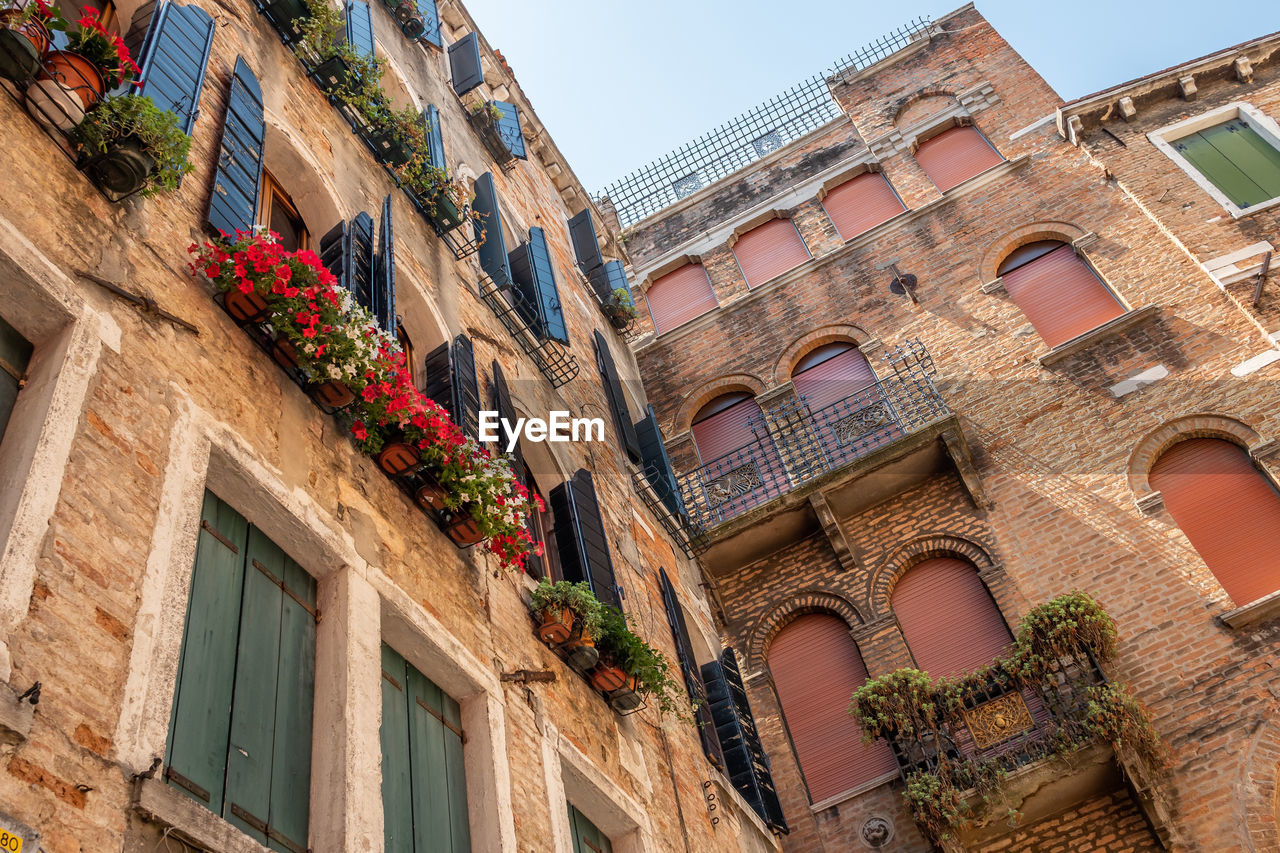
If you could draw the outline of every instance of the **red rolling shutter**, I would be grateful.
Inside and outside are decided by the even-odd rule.
[[[755,441],[757,437],[749,422],[754,416],[758,427],[762,416],[759,405],[749,396],[693,424],[692,429],[695,446],[702,462],[706,464],[743,447]],[[705,408],[714,406],[714,402]]]
[[[945,192],[971,177],[1004,161],[978,130],[972,127],[954,127],[920,144],[915,152],[915,159],[941,192]]]
[[[906,209],[883,175],[877,172],[867,172],[830,190],[821,202],[842,240],[847,240],[864,232]]]
[[[881,739],[864,745],[861,728],[848,712],[852,693],[868,679],[866,667],[844,621],[831,615],[813,614],[800,617],[782,629],[770,645],[768,656],[769,669],[812,802],[819,802],[896,770],[896,763],[888,743]]]
[[[718,304],[704,267],[700,264],[688,264],[654,281],[645,295],[657,334],[663,334],[715,308]]]
[[[1123,314],[1124,309],[1088,266],[1076,255],[1071,245],[1064,244],[1027,263],[1002,273],[1002,280],[1008,293],[1049,347],[1057,346]]]
[[[773,219],[742,235],[733,246],[733,251],[749,287],[758,286],[810,259],[810,254],[794,223],[789,219]]]
[[[801,362],[803,369],[792,375],[793,383],[796,393],[804,396],[811,411],[816,411],[846,398],[875,382],[875,376],[866,358],[859,349],[850,345],[836,344],[821,348],[813,354],[816,362],[808,366]]]
[[[1160,491],[1167,509],[1236,605],[1244,605],[1280,589],[1280,495],[1239,446],[1221,439],[1199,438],[1179,442],[1161,456],[1150,471],[1150,486]]]
[[[959,559],[940,557],[926,560],[910,570],[899,581],[892,594],[891,605],[917,668],[936,678],[954,676],[988,666],[1007,649],[1012,640],[1010,632],[991,596],[972,564]]]

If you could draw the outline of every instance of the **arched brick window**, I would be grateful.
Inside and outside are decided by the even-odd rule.
[[[717,307],[718,303],[705,269],[701,264],[689,263],[657,279],[647,290],[645,297],[658,335],[668,332]]]
[[[880,738],[868,745],[862,742],[862,730],[848,711],[851,694],[867,680],[867,669],[845,622],[834,615],[817,613],[802,616],[785,626],[771,642],[768,653],[768,667],[812,803],[824,800],[895,771],[896,764],[888,743]]]
[[[718,397],[702,407],[692,421],[691,432],[701,463],[702,495],[694,496],[700,503],[703,498],[720,519],[728,518],[784,492],[787,482],[781,459],[767,430],[760,406],[748,392],[736,392]]]
[[[945,192],[973,176],[1003,162],[1003,158],[975,127],[957,125],[919,144],[915,153],[915,159],[941,192]]]
[[[806,405],[813,429],[832,463],[840,465],[902,434],[893,417],[868,360],[856,346],[848,342],[835,342],[818,347],[798,362],[792,373],[793,386]]]
[[[997,271],[1010,297],[1019,307],[1045,342],[1052,347],[1066,342],[1123,314],[1125,310],[1108,288],[1068,244],[1054,240],[1042,240],[1019,247],[1001,263]]]
[[[1255,467],[1245,450],[1231,442],[1214,438],[1193,438],[1175,444],[1159,457],[1149,473],[1150,486],[1161,492],[1165,507],[1237,606],[1247,604],[1280,589],[1280,495],[1264,474]]]
[[[749,288],[753,288],[773,279],[810,259],[810,253],[795,224],[789,219],[777,218],[760,225],[741,235],[733,246],[733,252]]]
[[[966,561],[950,557],[935,557],[922,562],[906,572],[896,585],[891,596],[891,607],[917,667],[934,678],[949,677],[986,667],[1006,651],[1012,641],[1012,636],[999,610],[974,566]]]

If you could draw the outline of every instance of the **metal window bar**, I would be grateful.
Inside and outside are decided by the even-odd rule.
[[[489,112],[492,101],[487,102],[479,99],[473,99],[469,105],[464,103],[469,123],[489,154],[502,171],[509,172],[515,167],[516,158],[513,152],[517,142],[513,137],[508,137]]]
[[[479,279],[480,296],[495,314],[510,334],[554,387],[560,387],[572,380],[579,373],[579,365],[568,349],[555,341],[540,339],[527,323],[517,305],[522,298],[509,282],[499,286],[488,274]],[[532,317],[536,312],[526,312]]]
[[[652,512],[667,533],[687,557],[691,558],[705,549],[709,543],[705,534],[691,526],[684,515],[675,516],[663,501],[665,495],[661,494],[648,475],[640,470],[632,470],[632,487]],[[646,471],[654,471],[653,466],[646,466]],[[660,479],[655,472],[654,479]],[[675,499],[680,500],[679,493]]]
[[[598,202],[606,198],[616,207],[622,227],[628,227],[702,188],[726,177],[840,116],[842,111],[831,97],[826,79],[853,69],[865,68],[897,52],[929,31],[931,20],[920,17],[842,58],[824,73],[812,77],[640,169],[606,186],[595,197]]]

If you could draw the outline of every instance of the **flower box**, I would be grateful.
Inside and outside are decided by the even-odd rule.
[[[86,159],[79,165],[85,174],[101,189],[111,197],[122,198],[141,191],[156,168],[156,160],[146,149],[140,139],[130,136],[112,143],[106,152]]]
[[[334,56],[320,62],[312,71],[312,75],[325,93],[331,95],[342,88],[353,78],[354,73],[345,60],[340,56]]]
[[[444,533],[459,547],[468,547],[476,545],[485,538],[478,524],[465,507],[453,513],[445,512],[441,514],[441,526]]]
[[[41,66],[40,58],[49,49],[50,39],[49,31],[36,19],[16,24],[22,14],[18,9],[0,10],[0,76],[13,81],[27,81],[38,72]]]
[[[394,477],[404,476],[411,473],[421,464],[421,455],[417,449],[403,440],[389,442],[378,455],[377,462],[380,468],[388,475]]]

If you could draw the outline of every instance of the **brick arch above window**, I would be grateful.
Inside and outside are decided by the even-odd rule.
[[[867,331],[856,325],[848,324],[839,324],[821,327],[801,336],[791,343],[782,354],[774,366],[771,378],[774,386],[780,385],[789,381],[796,366],[808,353],[822,345],[838,342],[848,342],[862,349],[870,349],[867,345],[876,340]]]
[[[934,534],[914,539],[898,547],[882,563],[872,576],[869,591],[869,605],[874,619],[891,613],[890,599],[897,583],[908,571],[924,561],[939,557],[957,558],[972,563],[979,573],[997,571],[1000,567],[987,547],[968,538],[947,534]]]
[[[898,105],[892,117],[892,122],[895,126],[906,127],[926,119],[933,115],[938,114],[957,105],[958,100],[953,88],[939,86],[929,86],[921,89],[905,97]]]
[[[1073,223],[1065,221],[1037,221],[1012,230],[1002,235],[990,243],[979,261],[978,270],[978,281],[983,284],[993,281],[997,276],[997,271],[1000,265],[1012,252],[1029,243],[1047,240],[1057,240],[1067,243],[1071,243],[1087,234],[1087,230]]]
[[[1168,421],[1147,434],[1136,445],[1130,455],[1127,468],[1127,479],[1140,508],[1155,508],[1152,499],[1156,494],[1150,484],[1149,474],[1159,457],[1176,443],[1195,438],[1218,438],[1230,441],[1249,451],[1262,443],[1262,436],[1242,422],[1230,416],[1208,412],[1185,415]]]
[[[729,393],[744,392],[750,393],[754,397],[759,397],[766,389],[766,385],[760,378],[753,374],[742,373],[719,377],[701,385],[682,400],[675,415],[670,435],[674,436],[688,431],[691,427],[693,419],[706,404],[719,397]]]
[[[852,629],[866,622],[855,605],[839,593],[818,589],[809,589],[801,591],[774,605],[763,614],[748,634],[747,665],[750,672],[759,672],[765,665],[769,644],[784,627],[804,615],[818,613],[836,616],[842,620]]]

